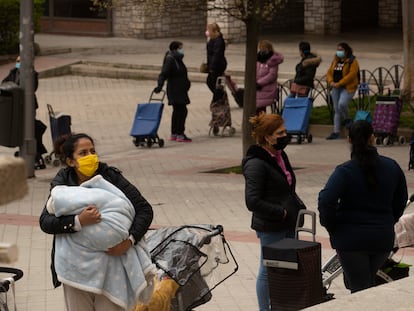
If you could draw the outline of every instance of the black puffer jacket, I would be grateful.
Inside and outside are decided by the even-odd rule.
[[[295,79],[294,77],[294,82],[301,85],[305,85],[311,88],[315,87],[314,86],[314,79],[316,72],[317,68],[322,61],[320,57],[312,53],[310,53],[301,59],[301,62],[297,64],[295,68],[296,72]]]
[[[181,55],[175,51],[169,51],[165,56],[161,72],[158,79],[158,85],[161,89],[166,79],[167,81],[167,96],[169,105],[178,105],[182,104],[186,105],[190,103],[190,100],[188,94],[191,84],[188,78],[188,74],[187,69],[183,61],[183,55]]]
[[[242,163],[245,180],[245,199],[247,208],[253,212],[251,226],[251,228],[257,231],[280,231],[295,228],[298,211],[299,210],[298,199],[295,192],[295,176],[289,161],[285,152],[282,151],[282,156],[285,161],[286,168],[291,174],[293,184],[289,185],[285,174],[277,163],[266,150],[257,145],[253,145],[248,149],[247,154]],[[287,218],[283,220],[284,209],[287,211]]]
[[[102,175],[103,178],[121,190],[132,203],[135,210],[135,217],[132,225],[129,231],[137,243],[145,234],[153,220],[153,211],[151,206],[144,198],[136,187],[127,180],[117,168],[111,167],[104,163],[100,162],[96,174]],[[39,220],[42,231],[49,234],[58,234],[73,233],[77,232],[73,228],[75,224],[75,215],[70,215],[58,217],[49,213],[45,206]],[[78,180],[74,169],[70,167],[66,167],[59,171],[51,183],[51,189],[57,185],[78,186]],[[51,264],[53,283],[57,288],[60,284],[57,278],[54,266],[54,248],[55,242],[53,241]]]

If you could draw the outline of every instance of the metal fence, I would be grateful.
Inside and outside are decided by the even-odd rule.
[[[377,95],[400,94],[404,73],[404,67],[400,65],[394,65],[388,69],[384,67],[378,67],[372,71],[364,69],[360,70],[361,78],[360,85],[364,85],[365,89],[365,95]],[[326,79],[326,74],[319,79],[314,79],[314,87],[311,91],[310,96],[314,101],[314,107],[327,105],[332,119],[334,113],[330,93],[330,88]],[[279,85],[279,97],[274,109],[276,112],[280,112],[283,106],[283,102],[290,92],[290,86],[294,79],[290,79]],[[358,97],[358,92],[356,92],[354,100]]]

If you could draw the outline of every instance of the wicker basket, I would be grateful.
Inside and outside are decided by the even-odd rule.
[[[275,256],[281,255],[281,259],[284,260],[289,257],[296,257],[297,269],[293,269],[268,267],[268,276],[269,288],[272,310],[298,310],[323,302],[323,292],[321,266],[321,244],[316,242],[300,241],[293,239],[285,239],[266,247],[268,252],[273,250]],[[277,246],[281,242],[282,248]]]

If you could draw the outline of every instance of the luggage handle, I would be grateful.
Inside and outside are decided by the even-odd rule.
[[[307,232],[312,234],[312,237],[314,242],[316,241],[315,237],[316,233],[316,213],[313,211],[302,209],[303,210],[299,210],[296,223],[295,232],[295,238],[299,240],[299,232]],[[305,219],[305,215],[307,215],[311,217],[311,228],[308,228],[304,227]],[[303,220],[303,225],[300,225],[302,218]]]
[[[49,116],[54,117],[55,117],[55,114],[53,109],[51,105],[49,104],[47,104],[47,108],[48,110]]]
[[[166,93],[164,90],[161,90],[158,94],[153,91],[152,91],[150,96],[149,98],[149,102],[159,101],[163,103],[164,101],[164,100]],[[158,95],[155,95],[156,94]]]

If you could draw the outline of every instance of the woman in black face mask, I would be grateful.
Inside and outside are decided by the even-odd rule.
[[[294,238],[297,214],[303,206],[295,191],[295,175],[284,149],[289,142],[284,121],[280,115],[263,113],[249,119],[253,129],[252,134],[257,143],[250,146],[242,163],[245,180],[245,200],[248,210],[252,212],[251,228],[255,230],[260,241],[260,247],[287,238]],[[260,311],[270,311],[270,300],[268,288],[267,271],[263,264],[261,255],[256,285],[256,289]]]

